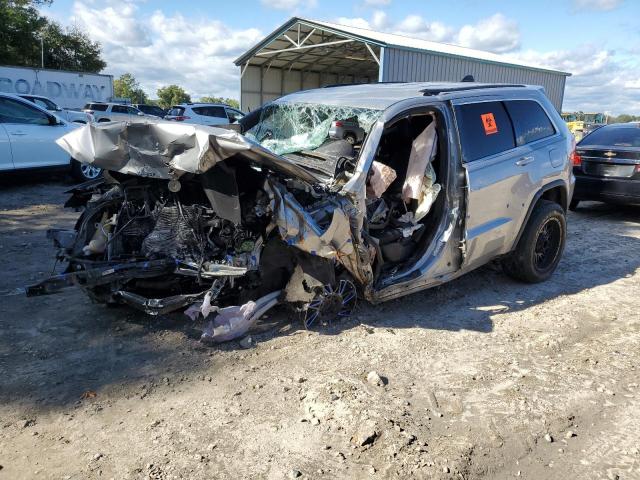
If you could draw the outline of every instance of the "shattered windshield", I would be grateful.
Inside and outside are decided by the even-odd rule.
[[[357,128],[367,134],[382,112],[379,110],[330,105],[299,103],[274,103],[264,107],[261,113],[260,121],[244,134],[277,154],[284,154],[317,149],[329,138],[329,132],[334,122],[347,121],[352,129]]]

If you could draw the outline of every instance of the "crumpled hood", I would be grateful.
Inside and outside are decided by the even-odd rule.
[[[143,122],[111,122],[99,124],[88,124],[81,128],[76,129],[57,140],[57,144],[70,154],[76,160],[108,170],[141,176],[166,179],[177,178],[185,172],[199,174],[204,173],[220,162],[237,155],[295,177],[310,183],[319,182],[318,178],[304,168],[248,139],[239,133],[228,129],[163,121],[147,121]]]

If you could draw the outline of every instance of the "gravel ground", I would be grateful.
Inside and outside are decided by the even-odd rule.
[[[362,304],[353,318],[318,332],[307,332],[286,310],[273,312],[252,335],[256,345],[246,350],[235,342],[212,348],[198,343],[198,327],[179,314],[154,319],[130,310],[95,305],[75,289],[53,296],[26,299],[19,288],[46,276],[52,267],[53,249],[45,238],[46,228],[71,226],[78,213],[61,209],[69,183],[64,177],[41,176],[3,178],[0,185],[0,253],[4,268],[0,283],[0,479],[87,479],[390,478],[481,479],[527,478],[640,479],[640,210],[586,202],[578,212],[569,214],[569,244],[558,270],[549,282],[533,286],[514,283],[491,265],[444,286],[375,307]]]

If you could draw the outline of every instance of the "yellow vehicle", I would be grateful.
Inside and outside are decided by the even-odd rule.
[[[578,142],[580,140],[589,133],[602,126],[607,124],[608,118],[604,113],[592,113],[576,112],[574,113],[562,113],[561,115],[564,121],[566,122],[569,129]]]

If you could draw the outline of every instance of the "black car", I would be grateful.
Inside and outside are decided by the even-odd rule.
[[[581,200],[594,200],[612,203],[631,204],[640,205],[640,123],[624,123],[604,126],[594,131],[578,143],[573,159],[573,169],[576,180],[576,184],[573,198],[570,207],[573,211]]]
[[[166,110],[165,110],[160,107],[156,105],[136,104],[132,106],[134,106],[144,113],[148,115],[158,116],[156,117],[163,118],[167,114]]]

